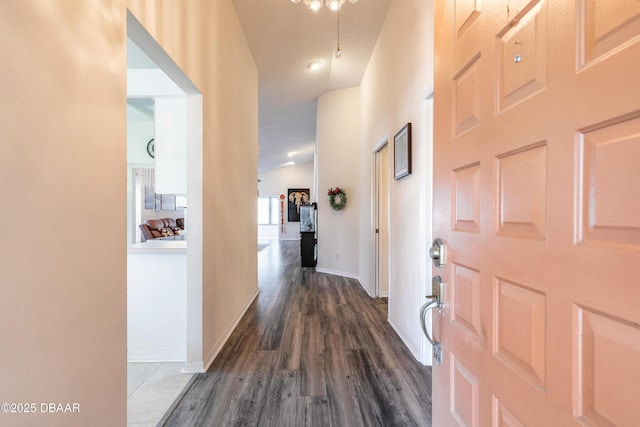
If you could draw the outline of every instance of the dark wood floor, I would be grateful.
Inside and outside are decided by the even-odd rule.
[[[248,311],[207,373],[197,375],[173,411],[164,418],[166,426],[431,426],[431,371],[417,362],[387,322],[387,300],[370,298],[356,280],[318,273],[313,268],[300,268],[299,242],[274,242],[259,253],[259,277],[260,295]]]

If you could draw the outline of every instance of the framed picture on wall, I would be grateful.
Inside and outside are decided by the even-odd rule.
[[[166,194],[162,194],[161,197],[161,210],[175,210],[175,195]]]
[[[293,188],[288,190],[288,222],[300,222],[300,205],[306,204],[310,202],[310,192],[309,188]]]
[[[411,174],[411,123],[407,123],[394,137],[394,179],[397,180]]]
[[[149,185],[147,185],[144,190],[145,204],[145,209],[152,210],[154,209],[155,205],[155,195],[153,187]]]

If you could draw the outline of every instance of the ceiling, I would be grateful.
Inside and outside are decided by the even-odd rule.
[[[325,92],[359,85],[366,66],[376,42],[391,0],[361,0],[354,4],[346,1],[340,11],[340,49],[343,57],[337,59],[333,56],[337,46],[338,14],[324,7],[316,12],[309,10],[302,2],[295,4],[288,0],[233,0],[239,18],[258,69],[259,81],[259,174],[290,165],[312,161],[315,146],[317,98]],[[323,66],[316,71],[311,71],[307,65],[314,60],[322,60]]]

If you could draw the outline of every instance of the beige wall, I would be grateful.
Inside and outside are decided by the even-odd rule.
[[[0,247],[0,402],[36,402],[42,402],[79,403],[81,412],[77,414],[0,414],[0,425],[124,426],[126,419],[126,86],[125,4],[121,1],[85,2],[21,0],[0,3],[0,51],[3,59],[0,65],[0,122],[1,134],[0,177],[2,201],[14,208],[2,211],[5,226]]]
[[[360,89],[356,87],[328,92],[319,97],[317,111],[318,201],[318,270],[353,277],[358,277],[359,268],[358,263],[358,220],[361,195],[358,172],[359,168],[358,149],[358,142],[360,138]],[[344,188],[348,197],[347,206],[342,211],[335,211],[329,206],[327,190],[336,187]]]
[[[79,402],[80,414],[0,415],[0,425],[125,426],[126,420],[126,1],[120,0],[50,2],[42,0],[0,1],[0,89],[4,101],[0,105],[1,140],[0,177],[2,200],[13,207],[13,214],[2,216],[5,227],[0,248],[0,343],[0,402]],[[257,289],[255,203],[257,172],[257,72],[230,0],[181,2],[130,0],[130,8],[203,93],[204,107],[204,347],[205,356],[214,354],[228,330]],[[92,230],[102,229],[99,240]]]
[[[420,162],[424,155],[424,148],[421,144],[423,130],[420,119],[421,97],[431,87],[433,79],[433,0],[394,0],[391,5],[376,46],[361,83],[362,133],[360,152],[360,238],[360,279],[363,285],[372,295],[375,291],[374,236],[372,224],[371,203],[373,168],[373,147],[388,133],[392,145],[394,135],[408,122],[412,122],[413,150],[413,174],[398,181],[392,180],[390,187],[390,288],[389,320],[414,353],[419,354],[421,336],[418,320],[418,311],[423,299],[426,259],[424,229],[427,214],[421,214],[421,206],[424,202],[426,166]],[[393,149],[390,154],[393,169]]]
[[[178,2],[167,0],[130,0],[130,9],[203,94],[204,145],[203,150],[203,216],[204,220],[203,253],[203,354],[205,364],[209,364],[219,350],[244,309],[257,292],[257,265],[256,248],[257,224],[255,199],[257,190],[257,97],[258,87],[257,70],[233,7],[231,0]]]

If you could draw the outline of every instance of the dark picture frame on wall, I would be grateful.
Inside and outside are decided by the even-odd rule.
[[[398,180],[412,173],[411,166],[412,162],[411,155],[411,145],[412,141],[411,136],[411,123],[407,123],[394,137],[394,179]]]
[[[300,222],[300,206],[304,204],[308,204],[311,200],[310,195],[310,188],[290,188],[287,193],[288,205],[288,213],[287,217],[289,222]]]

